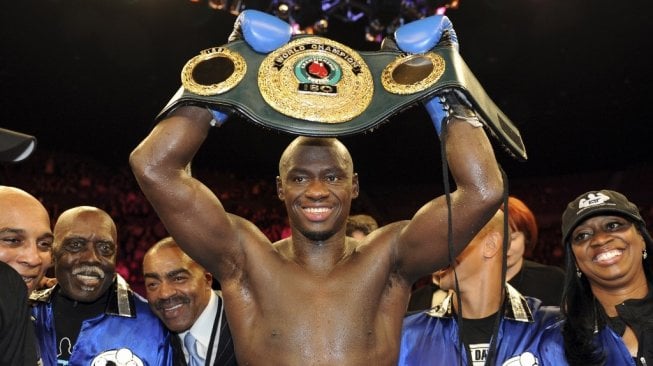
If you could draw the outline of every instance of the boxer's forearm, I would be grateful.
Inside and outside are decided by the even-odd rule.
[[[503,179],[490,142],[483,128],[474,126],[468,120],[451,117],[441,138],[445,146],[449,169],[455,183],[456,189],[451,196],[453,210],[452,214],[453,232],[453,256],[458,255],[475,235],[496,212],[500,206],[503,193]]]
[[[130,155],[130,163],[137,179],[141,184],[148,180],[157,181],[168,180],[184,171],[204,141],[210,128],[213,117],[206,109],[188,106],[177,109],[167,118],[159,123],[152,131],[136,148]]]
[[[483,128],[475,125],[464,119],[453,117],[449,119],[443,138],[445,145],[447,158],[450,171],[458,189],[463,191],[467,194],[477,196],[470,202],[477,201],[481,202],[487,199],[498,201],[503,191],[503,181],[493,149]]]

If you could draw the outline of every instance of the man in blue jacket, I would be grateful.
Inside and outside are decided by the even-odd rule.
[[[172,365],[172,351],[168,331],[152,312],[144,299],[131,291],[124,279],[115,273],[117,249],[117,232],[115,224],[107,213],[95,207],[81,206],[66,210],[55,223],[53,253],[57,283],[53,288],[32,294],[31,298],[35,303],[33,314],[36,319],[36,330],[44,365],[122,365],[153,366]]]
[[[540,300],[523,296],[506,282],[502,282],[503,260],[502,251],[504,239],[503,230],[503,213],[499,210],[456,259],[454,265],[435,273],[442,291],[439,304],[429,310],[409,315],[404,319],[399,360],[399,365],[471,365],[475,366],[492,365],[538,365],[533,355],[524,351],[537,341],[543,329],[557,319],[559,307],[540,307]]]

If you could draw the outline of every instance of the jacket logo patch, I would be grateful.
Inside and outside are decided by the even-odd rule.
[[[587,198],[582,198],[579,202],[579,209],[586,208],[599,205],[603,205],[606,202],[610,200],[610,198],[604,194],[599,192],[596,194],[592,193],[588,194]]]
[[[112,350],[106,351],[96,356],[91,362],[91,366],[107,366],[111,365],[120,366],[145,366],[144,362],[129,349],[125,348],[122,348],[117,350]]]

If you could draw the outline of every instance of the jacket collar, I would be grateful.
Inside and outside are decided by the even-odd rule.
[[[533,315],[524,296],[522,295],[514,288],[510,284],[506,283],[506,289],[504,319],[507,319],[522,322],[533,322]],[[454,291],[450,290],[447,295],[443,298],[441,302],[425,312],[426,315],[437,318],[449,318],[453,317],[453,297]]]
[[[125,317],[136,317],[136,310],[134,304],[134,295],[125,279],[118,274],[117,273],[112,285],[107,291],[111,291],[104,314]],[[58,284],[50,288],[33,292],[30,296],[30,301],[36,303],[50,303],[53,295],[60,286]]]

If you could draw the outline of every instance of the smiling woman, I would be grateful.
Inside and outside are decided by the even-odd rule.
[[[609,190],[587,192],[569,203],[562,217],[563,244],[566,250],[566,279],[562,311],[564,320],[544,336],[540,348],[542,364],[594,365],[647,365],[653,363],[653,344],[649,338],[653,328],[646,319],[650,319],[653,314],[653,298],[650,293],[653,270],[647,253],[653,249],[653,242],[638,208],[621,193]]]

